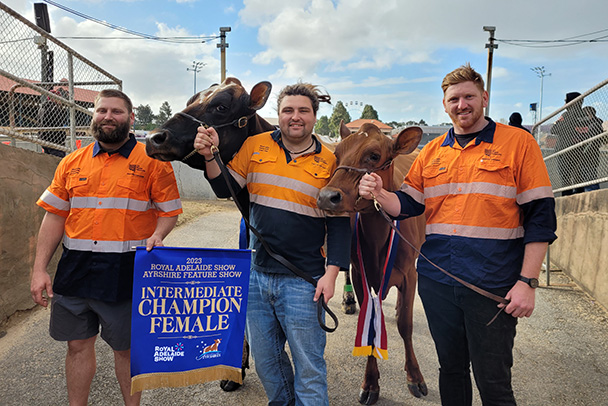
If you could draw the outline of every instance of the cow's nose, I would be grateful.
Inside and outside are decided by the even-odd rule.
[[[342,193],[337,189],[330,188],[326,187],[321,190],[318,197],[317,202],[317,206],[322,209],[329,210],[334,210],[340,207],[343,201],[342,197]]]
[[[166,142],[168,137],[168,133],[165,131],[159,131],[152,133],[147,136],[147,140],[155,146],[159,146]]]

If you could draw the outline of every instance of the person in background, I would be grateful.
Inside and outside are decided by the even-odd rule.
[[[331,217],[316,207],[316,199],[320,189],[325,186],[336,167],[335,155],[312,134],[320,101],[329,101],[329,96],[321,95],[315,85],[299,83],[283,88],[278,97],[279,129],[249,137],[236,155],[227,165],[235,190],[247,187],[250,197],[250,221],[272,249],[318,281],[317,287],[297,276],[269,255],[255,234],[250,234],[250,248],[253,249],[246,323],[246,331],[257,373],[264,387],[270,405],[328,405],[327,372],[324,357],[326,337],[317,320],[317,302],[322,293],[326,302],[333,296],[336,278],[341,267],[348,268],[350,248],[350,220],[348,216]],[[219,144],[217,133],[213,128],[199,127],[194,146],[207,161],[205,174],[218,197],[229,197],[230,193],[211,152],[210,146]],[[285,349],[286,341],[289,345],[293,366]],[[322,248],[327,237],[327,253],[326,259]]]
[[[577,167],[577,178],[584,182],[593,182],[598,180],[597,171],[600,160],[600,149],[605,140],[605,137],[601,137],[583,145],[582,148],[581,158]],[[577,132],[581,135],[581,142],[590,139],[604,132],[602,125],[603,121],[596,116],[596,109],[591,106],[582,107],[583,117],[580,124],[577,128]],[[584,191],[591,191],[600,189],[599,182],[584,186]]]
[[[555,203],[550,181],[540,148],[533,138],[520,129],[497,123],[482,114],[489,100],[481,75],[467,64],[447,74],[442,83],[444,108],[454,125],[448,132],[427,144],[416,158],[399,191],[390,192],[383,188],[382,179],[375,173],[365,174],[360,181],[359,192],[363,198],[377,200],[388,214],[397,219],[426,214],[426,236],[417,265],[418,275],[418,288],[439,359],[439,386],[442,406],[464,406],[472,404],[471,366],[483,405],[516,405],[511,382],[514,342],[518,318],[531,316],[534,309],[536,289],[541,266],[548,244],[556,239]],[[438,267],[476,286],[508,300],[508,305],[500,304],[468,288],[441,272]]]
[[[148,158],[143,144],[137,142],[130,130],[134,117],[131,100],[122,91],[107,89],[100,92],[96,99],[90,129],[97,142],[73,152],[61,160],[57,168],[51,184],[36,203],[47,211],[40,227],[34,265],[31,277],[31,294],[36,303],[46,307],[51,299],[50,336],[59,341],[67,341],[66,374],[68,397],[70,406],[87,405],[90,387],[96,369],[95,342],[101,325],[101,337],[114,350],[115,370],[125,405],[139,405],[141,393],[131,394],[130,357],[131,307],[135,251],[135,246],[144,245],[149,251],[155,246],[161,246],[163,240],[176,224],[177,218],[182,211],[178,189],[171,164]],[[47,267],[60,242],[63,242],[63,251],[52,286]]]
[[[551,133],[557,137],[555,151],[558,152],[578,143],[583,140],[583,135],[579,130],[584,126],[585,114],[582,110],[582,106],[584,100],[579,92],[570,92],[566,94],[565,101],[566,104],[573,102],[566,110],[556,121],[551,128]],[[582,158],[582,151],[579,147],[560,154],[557,158],[558,171],[562,182],[561,187],[567,187],[579,183],[578,174],[578,167]],[[579,187],[562,191],[562,196],[566,196],[584,192],[584,187]]]
[[[528,132],[529,133],[531,133],[530,130],[523,126],[522,123],[523,120],[521,114],[518,112],[513,112],[509,118],[508,126],[509,125],[515,127],[520,128]]]

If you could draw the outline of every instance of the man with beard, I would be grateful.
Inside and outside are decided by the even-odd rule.
[[[483,405],[516,405],[510,379],[517,318],[530,316],[534,309],[535,295],[540,269],[548,244],[555,240],[556,221],[551,183],[539,147],[531,135],[521,129],[497,123],[482,114],[489,101],[482,77],[467,64],[448,74],[442,82],[444,108],[454,127],[425,146],[413,164],[400,190],[393,193],[382,188],[382,179],[375,174],[364,175],[359,186],[359,194],[366,199],[377,199],[387,213],[399,219],[426,214],[426,240],[421,249],[422,254],[418,260],[418,287],[440,363],[439,384],[442,405],[472,405],[471,365]],[[508,305],[500,304],[464,286],[441,271],[439,267],[467,282],[508,300]]]
[[[149,251],[155,246],[162,246],[162,241],[175,225],[178,215],[182,212],[179,194],[171,164],[148,158],[144,145],[136,141],[134,135],[129,133],[134,117],[131,100],[122,92],[111,88],[98,93],[90,129],[97,142],[63,157],[56,170],[53,181],[36,203],[47,211],[41,224],[31,282],[31,291],[34,302],[46,307],[51,298],[50,336],[59,341],[67,341],[66,378],[70,405],[86,405],[91,383],[96,369],[95,342],[101,325],[101,338],[114,350],[115,370],[125,405],[139,405],[141,393],[130,395],[130,341],[131,303],[135,246],[145,245]],[[63,242],[63,252],[52,286],[47,267],[60,241]]]

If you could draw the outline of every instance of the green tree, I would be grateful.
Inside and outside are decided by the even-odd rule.
[[[378,112],[370,105],[366,104],[364,107],[360,118],[363,119],[367,119],[378,120],[379,122]]]
[[[330,134],[329,121],[328,117],[324,115],[317,120],[317,121],[315,125],[315,133],[321,135],[328,135]]]
[[[329,121],[330,136],[338,136],[340,133],[340,121],[343,120],[345,124],[352,121],[350,116],[347,110],[342,102],[338,101],[335,106]]]
[[[167,101],[164,101],[161,106],[159,110],[159,114],[156,117],[156,125],[159,126],[163,125],[172,115],[171,107]]]
[[[392,121],[388,123],[385,123],[390,126],[394,129],[400,128],[405,126],[405,124],[404,122],[400,122]]]
[[[150,106],[148,105],[140,105],[136,108],[135,117],[135,126],[134,124],[135,129],[150,130],[154,128],[154,124],[155,116]]]
[[[418,124],[418,125],[423,126],[428,126],[428,125],[425,121],[424,119],[421,119]]]

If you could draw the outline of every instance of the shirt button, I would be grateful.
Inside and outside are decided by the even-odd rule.
[[[94,241],[93,244],[96,245],[97,243],[97,241]]]
[[[460,193],[462,190],[462,188],[459,187],[458,190]]]

